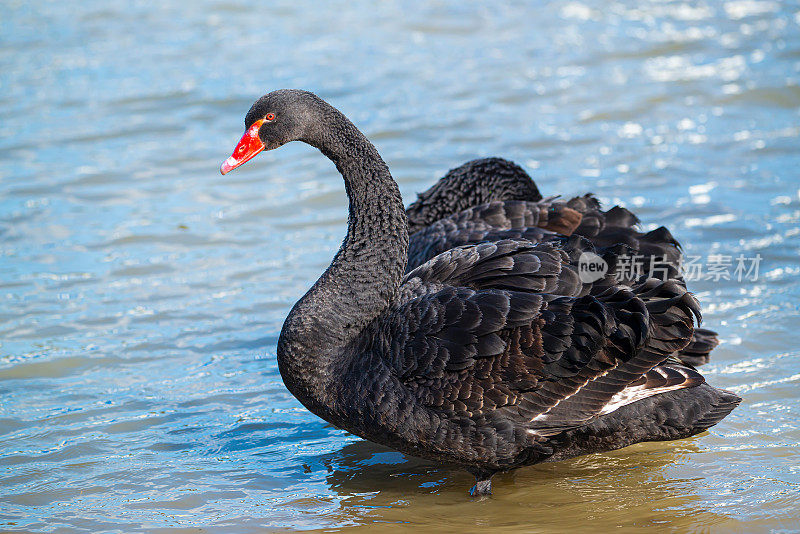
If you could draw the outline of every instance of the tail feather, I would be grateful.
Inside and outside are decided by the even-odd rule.
[[[617,410],[602,416],[583,426],[569,430],[552,438],[553,449],[557,452],[546,461],[557,461],[589,453],[619,449],[635,443],[646,441],[664,441],[689,437],[704,431],[718,423],[740,404],[741,400],[736,394],[701,383],[694,387],[674,390],[651,396],[623,406]]]
[[[717,424],[741,403],[742,399],[735,394],[729,391],[721,389],[713,388],[717,396],[714,402],[709,406],[707,411],[694,423],[694,429],[698,432],[705,430]]]

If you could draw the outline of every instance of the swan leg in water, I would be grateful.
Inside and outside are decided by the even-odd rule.
[[[476,477],[476,483],[469,491],[469,495],[473,497],[484,496],[492,495],[491,484],[491,478],[494,473],[483,471],[470,471]]]

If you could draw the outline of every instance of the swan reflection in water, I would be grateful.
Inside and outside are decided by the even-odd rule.
[[[621,526],[668,526],[685,530],[700,529],[725,522],[728,517],[704,509],[700,478],[680,478],[669,472],[671,466],[691,463],[690,457],[700,452],[702,435],[677,442],[639,444],[619,451],[584,456],[560,462],[540,464],[497,475],[504,485],[485,506],[457,499],[470,476],[462,470],[412,457],[368,441],[357,440],[332,453],[305,457],[302,461],[308,476],[321,479],[337,497],[325,515],[341,524],[385,522],[389,528],[393,523],[440,524],[443,506],[460,508],[456,514],[448,513],[448,524],[456,527],[480,524],[505,525],[534,525],[544,529],[586,528],[587,522],[600,520]],[[416,517],[408,518],[405,510],[413,504]]]

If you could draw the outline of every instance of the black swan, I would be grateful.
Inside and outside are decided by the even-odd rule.
[[[312,412],[342,429],[409,454],[462,466],[476,477],[471,495],[491,494],[491,475],[521,466],[623,447],[640,441],[667,440],[694,435],[716,424],[740,403],[739,396],[707,385],[699,373],[669,355],[688,345],[700,307],[678,280],[641,279],[629,285],[618,284],[611,273],[595,283],[582,283],[576,268],[578,255],[596,247],[586,239],[576,235],[537,243],[518,237],[459,247],[443,252],[405,275],[409,239],[407,218],[398,187],[374,146],[343,114],[310,92],[281,89],[258,99],[244,118],[246,131],[231,157],[220,167],[223,175],[261,152],[298,139],[312,145],[333,161],[343,177],[350,202],[347,235],[328,269],[293,307],[282,328],[277,347],[279,369],[288,389]],[[612,263],[617,252],[612,248],[601,253]]]

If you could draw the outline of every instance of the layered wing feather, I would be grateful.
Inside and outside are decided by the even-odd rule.
[[[593,195],[584,195],[565,202],[553,197],[536,202],[516,201],[494,201],[447,217],[410,236],[408,271],[415,268],[436,255],[457,246],[507,239],[525,239],[532,242],[557,242],[563,239],[563,234],[586,237],[608,261],[610,270],[618,276],[616,282],[631,286],[644,275],[682,283],[680,267],[682,257],[679,243],[664,226],[645,233],[638,230],[639,219],[627,209],[616,206],[604,212]],[[716,334],[709,330],[699,330],[690,344],[677,355],[688,364],[697,365],[707,362],[709,353],[718,343]]]
[[[547,436],[583,424],[601,414],[606,404],[657,364],[649,354],[660,354],[661,360],[690,341],[696,303],[680,284],[651,281],[631,287],[583,284],[577,275],[573,258],[586,242],[573,240],[538,245],[522,240],[465,246],[446,252],[408,274],[401,289],[401,302],[383,316],[381,326],[389,343],[385,348],[385,357],[398,379],[422,404],[440,416],[500,432],[527,432],[535,436]]]
[[[519,201],[495,201],[479,205],[441,219],[411,235],[409,243],[409,260],[407,272],[437,255],[458,246],[493,240],[521,237],[533,242],[540,242],[561,235],[569,235],[577,228],[581,221],[581,215],[564,203],[551,198],[537,202]]]

